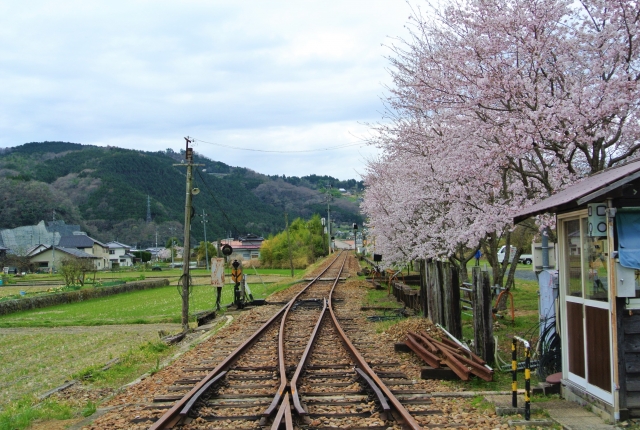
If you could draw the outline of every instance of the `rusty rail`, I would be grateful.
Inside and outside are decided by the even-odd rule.
[[[197,395],[204,386],[219,375],[222,372],[228,370],[231,365],[251,346],[266,332],[268,328],[288,310],[300,295],[304,292],[320,278],[333,264],[340,257],[340,252],[335,258],[320,274],[306,285],[301,291],[266,322],[251,336],[230,354],[215,368],[210,372],[199,382],[191,390],[157,421],[148,430],[158,430],[170,428],[176,425],[184,416],[180,414],[193,397]]]

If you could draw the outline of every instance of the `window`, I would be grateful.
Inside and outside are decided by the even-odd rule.
[[[578,219],[572,219],[564,222],[564,239],[566,292],[567,296],[584,298],[589,300],[608,301],[608,242],[606,237],[594,237],[588,235],[588,224],[586,216]]]
[[[109,250],[109,254],[114,255],[115,254],[115,250]]]

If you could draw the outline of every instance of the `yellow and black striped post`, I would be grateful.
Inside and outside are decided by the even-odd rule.
[[[529,344],[526,344],[525,353],[525,415],[525,420],[530,420],[530,378],[531,374],[530,369],[530,365],[531,349]]]
[[[517,341],[522,342],[525,348],[525,367],[524,371],[525,375],[525,408],[524,415],[526,421],[530,420],[530,375],[531,377],[530,364],[531,350],[530,343],[524,339],[517,336],[514,336],[512,347],[512,354],[513,384],[512,388],[513,392],[513,408],[517,407],[517,360],[516,349]]]
[[[512,344],[512,407],[517,409],[517,340],[514,336]]]

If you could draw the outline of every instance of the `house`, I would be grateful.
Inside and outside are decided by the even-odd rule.
[[[557,294],[562,358],[562,396],[586,405],[612,420],[624,420],[630,417],[640,417],[640,242],[640,161],[634,161],[593,175],[525,209],[514,217],[514,223],[532,216],[548,212],[556,214],[557,239]]]
[[[92,260],[97,268],[96,260],[100,259],[98,257],[75,248],[67,248],[49,245],[51,246],[37,247],[28,256],[31,263],[35,266],[38,271],[47,270],[57,270],[60,266],[63,259],[71,257],[75,258]]]
[[[220,247],[221,247],[227,244],[231,246],[233,250],[233,252],[230,257],[231,260],[235,259],[242,260],[256,260],[260,258],[260,247],[265,238],[252,234],[248,234],[244,236],[240,236],[238,239],[224,239],[220,241]]]
[[[108,269],[110,266],[110,255],[108,246],[88,236],[85,233],[77,232],[71,235],[61,237],[58,246],[62,248],[76,249],[82,251],[95,257],[94,262],[97,270]]]
[[[129,267],[133,266],[134,255],[130,254],[131,250],[131,247],[116,241],[113,241],[106,244],[108,248],[109,256],[109,268],[125,267]]]

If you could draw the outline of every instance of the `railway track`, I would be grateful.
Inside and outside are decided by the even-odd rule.
[[[400,364],[370,347],[350,314],[352,310],[346,297],[341,297],[337,286],[347,257],[346,253],[337,256],[330,266],[267,320],[257,321],[244,327],[243,343],[231,342],[203,358],[200,365],[186,370],[187,374],[167,388],[168,394],[153,399],[157,406],[150,407],[131,422],[132,426],[148,425],[151,430],[175,428],[186,429],[317,429],[340,428],[355,429],[421,428],[415,416],[441,413],[433,409],[427,392],[412,389],[413,382],[396,369]]]

